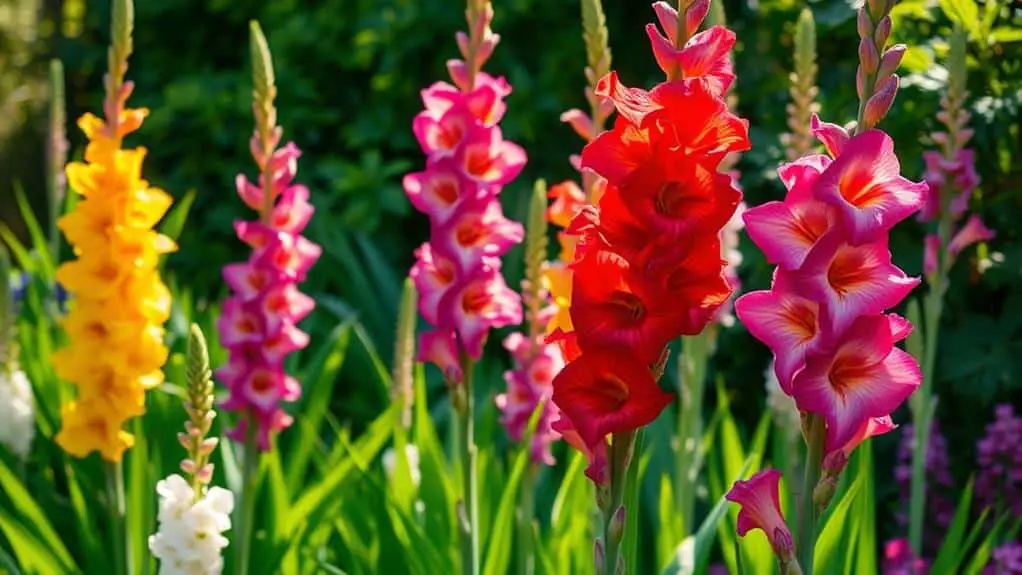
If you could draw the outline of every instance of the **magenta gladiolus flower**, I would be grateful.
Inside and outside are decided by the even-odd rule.
[[[522,318],[520,296],[506,285],[500,271],[500,258],[512,246],[523,241],[523,226],[504,217],[498,197],[502,187],[518,175],[527,161],[524,149],[504,139],[498,124],[506,109],[503,99],[512,91],[504,78],[495,78],[479,71],[500,38],[488,32],[471,51],[469,36],[459,32],[457,42],[465,59],[447,62],[453,84],[437,82],[420,93],[425,107],[413,120],[413,132],[427,158],[425,170],[407,175],[402,183],[412,205],[430,218],[430,240],[416,252],[416,262],[410,273],[419,294],[419,312],[437,329],[420,335],[419,360],[435,363],[452,382],[461,380],[461,353],[479,359],[489,329],[520,323]],[[480,10],[473,28],[488,31],[493,9]]]
[[[853,449],[866,438],[895,428],[889,416],[920,385],[921,373],[916,360],[894,345],[905,338],[913,327],[902,317],[884,312],[898,304],[921,281],[906,274],[892,263],[887,239],[890,228],[922,207],[926,185],[902,178],[891,138],[877,129],[851,136],[841,127],[812,118],[812,131],[834,158],[813,154],[781,167],[778,172],[789,191],[785,199],[749,209],[744,216],[748,234],[777,268],[770,290],[749,293],[736,300],[736,313],[752,335],[770,347],[775,357],[775,370],[781,390],[793,397],[800,412],[816,414],[825,421],[827,436],[824,470],[836,477]]]
[[[734,81],[733,65],[729,54],[736,41],[735,33],[722,26],[713,26],[701,32],[696,32],[709,11],[709,0],[698,0],[686,10],[686,36],[688,40],[680,49],[675,47],[678,18],[677,9],[662,0],[652,5],[664,34],[651,22],[646,27],[656,61],[661,69],[669,75],[674,70],[681,70],[681,78],[700,77],[717,93],[723,95]]]
[[[235,440],[245,441],[249,417],[255,422],[260,449],[269,450],[271,434],[290,426],[292,419],[280,407],[282,402],[293,402],[301,396],[300,384],[284,371],[283,364],[287,355],[306,346],[310,338],[296,325],[314,309],[315,302],[296,288],[320,255],[321,248],[300,235],[314,212],[306,186],[292,184],[301,151],[291,142],[264,158],[259,146],[258,135],[253,135],[253,153],[258,164],[267,166],[269,187],[265,188],[252,183],[242,174],[236,180],[239,197],[250,207],[260,212],[261,221],[236,221],[235,226],[238,237],[253,249],[248,262],[225,265],[222,275],[233,293],[224,303],[217,325],[221,342],[229,352],[228,364],[217,370],[217,376],[230,391],[222,409],[246,415],[229,435]],[[267,205],[270,213],[262,213]]]
[[[795,547],[792,536],[781,511],[779,497],[779,482],[781,478],[781,472],[775,469],[763,469],[747,480],[738,480],[724,497],[728,500],[742,506],[737,518],[737,534],[744,537],[750,530],[761,529],[766,535],[774,552],[783,564],[793,559]]]
[[[508,390],[497,397],[497,405],[503,414],[502,422],[513,441],[522,441],[531,418],[538,405],[544,404],[531,442],[531,458],[534,463],[553,465],[555,461],[550,451],[550,444],[561,436],[551,428],[552,422],[559,417],[559,409],[551,402],[553,377],[566,365],[559,346],[545,343],[542,334],[533,343],[522,333],[511,333],[503,343],[514,359],[514,368],[504,374]]]

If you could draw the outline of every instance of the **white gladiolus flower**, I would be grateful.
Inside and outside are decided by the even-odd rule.
[[[421,474],[419,462],[419,453],[416,446],[410,443],[405,445],[405,455],[410,471],[411,480],[416,487],[420,486],[421,478]],[[384,469],[388,478],[392,478],[397,465],[396,454],[393,448],[388,448],[383,455],[382,461]]]
[[[229,540],[221,534],[231,528],[230,515],[234,507],[234,496],[230,491],[217,487],[210,488],[204,496],[196,502],[194,492],[186,480],[178,475],[174,474],[159,482],[156,489],[160,499],[158,516],[159,526],[158,532],[149,538],[149,547],[154,556],[161,560],[159,575],[219,575],[223,569],[222,550],[229,545]]]
[[[25,459],[28,455],[35,432],[34,419],[34,405],[31,384],[23,371],[18,370],[8,373],[0,367],[0,445],[9,450],[21,459]]]

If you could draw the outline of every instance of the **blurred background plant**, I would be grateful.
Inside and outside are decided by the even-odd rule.
[[[428,234],[427,221],[410,211],[399,178],[422,162],[409,123],[420,106],[418,91],[444,74],[454,32],[464,25],[461,3],[444,0],[171,0],[138,3],[135,16],[134,103],[153,112],[131,144],[147,145],[146,178],[173,194],[179,207],[163,225],[180,233],[181,250],[165,262],[176,297],[170,344],[181,353],[192,320],[212,334],[212,319],[225,292],[218,270],[245,255],[230,226],[245,208],[232,198],[234,175],[250,163],[245,138],[251,127],[246,46],[250,18],[262,21],[278,70],[280,122],[305,151],[298,179],[310,187],[318,211],[307,233],[326,251],[305,285],[321,305],[305,324],[318,344],[297,359],[306,378],[326,378],[317,397],[330,402],[322,420],[332,432],[319,466],[350,452],[364,457],[348,464],[365,468],[386,440],[372,424],[387,405],[392,381],[381,358],[394,357],[394,334],[403,282],[415,249]],[[999,403],[1022,404],[1022,248],[1015,223],[1022,215],[1022,8],[1008,0],[903,0],[894,7],[894,41],[907,44],[901,92],[883,126],[894,138],[906,177],[922,180],[925,136],[939,128],[936,116],[949,75],[944,64],[952,25],[959,22],[967,34],[968,100],[980,185],[969,206],[998,236],[964,255],[950,273],[933,384],[941,398],[936,415],[945,434],[953,487],[964,490],[977,462],[977,444]],[[66,118],[100,107],[110,3],[92,0],[0,0],[0,236],[35,246],[47,233],[47,137],[50,58],[61,58],[66,72]],[[529,152],[530,163],[501,197],[508,217],[524,222],[533,180],[559,181],[576,176],[565,159],[579,147],[570,127],[557,120],[564,109],[583,106],[585,52],[577,0],[500,0],[494,24],[503,41],[488,67],[514,84],[502,129]],[[774,169],[784,159],[796,23],[804,3],[791,0],[724,1],[728,25],[736,31],[737,111],[751,121],[753,146],[738,163],[748,206],[779,198],[784,191]],[[699,497],[699,518],[709,510],[757,448],[769,399],[763,381],[770,354],[739,325],[720,329],[715,353],[706,370],[706,436],[722,454],[708,459]],[[818,102],[823,116],[837,120],[854,118],[855,12],[847,0],[809,2],[817,24]],[[440,477],[443,444],[421,420],[429,419],[446,434],[451,410],[438,372],[418,369],[417,422],[410,433],[421,468],[421,488],[405,485],[410,510],[421,500],[429,510],[454,497]],[[52,314],[52,261],[12,249],[15,266],[30,273],[21,310],[22,368],[37,387],[53,378],[52,370],[26,355],[45,356],[60,338],[46,318]],[[661,78],[640,31],[653,14],[628,2],[603,2],[616,66],[626,84],[648,86]],[[901,508],[899,483],[893,473],[899,438],[897,433],[875,440],[873,493],[879,506],[877,542],[906,535],[893,518]],[[479,434],[493,454],[510,453],[492,399],[503,387],[502,373],[511,363],[499,344],[509,329],[495,333],[477,378],[483,411]],[[539,489],[538,509],[573,499],[580,509],[590,501],[578,456],[557,445],[558,466],[537,480],[552,485],[567,476],[559,491]],[[912,276],[922,274],[924,228],[908,221],[891,238],[895,262]],[[348,553],[373,555],[384,566],[387,541],[417,536],[397,528],[378,544],[367,538],[371,526],[344,527]],[[742,290],[760,289],[769,284],[769,265],[743,237]],[[668,441],[648,441],[645,473],[661,478],[675,465]],[[585,523],[570,524],[556,506],[541,526],[564,537],[589,541]],[[496,492],[480,511],[485,519],[499,513],[502,463],[480,471]],[[642,506],[667,512],[658,481],[645,482]],[[505,269],[510,286],[521,280],[524,258],[520,246],[509,254]],[[284,471],[293,495],[310,468],[308,457]],[[426,513],[423,524],[453,538],[453,518]],[[647,435],[667,437],[679,427],[669,409]],[[356,491],[373,500],[387,498],[374,477]],[[180,414],[168,408],[165,418],[148,422],[146,428],[177,427]],[[591,558],[567,551],[556,566],[587,566]],[[665,537],[648,569],[658,568],[676,542]],[[78,129],[69,131],[71,158],[80,157],[83,142]],[[285,445],[318,436],[318,429],[300,428]],[[22,217],[17,188],[42,225]],[[223,364],[223,349],[211,340],[212,365]],[[41,399],[40,421],[54,417]],[[649,520],[638,528],[649,534],[658,524]],[[677,386],[674,370],[668,370],[667,386]],[[56,454],[44,448],[36,464]],[[180,357],[167,371],[182,370]],[[345,445],[349,433],[362,443]],[[908,422],[907,408],[894,420]]]

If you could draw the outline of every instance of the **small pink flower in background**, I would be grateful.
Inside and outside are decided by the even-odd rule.
[[[542,403],[542,410],[532,439],[531,456],[533,462],[552,466],[555,462],[550,450],[550,444],[561,436],[551,428],[552,422],[558,418],[559,410],[551,400],[553,379],[565,365],[560,349],[557,345],[545,343],[542,335],[537,336],[536,341],[530,342],[527,336],[520,333],[511,333],[503,343],[513,357],[515,367],[504,374],[508,390],[497,397],[497,405],[503,414],[502,422],[512,440],[518,442],[523,440],[530,420],[536,408]]]
[[[882,571],[883,575],[925,575],[928,571],[928,566],[925,560],[914,556],[909,543],[907,539],[901,538],[888,541],[885,546]]]
[[[773,469],[763,469],[748,479],[736,481],[725,497],[729,501],[740,504],[741,508],[737,520],[737,534],[744,537],[750,530],[761,529],[766,535],[774,552],[782,563],[788,562],[794,557],[795,547],[791,533],[785,521],[780,507],[779,492],[780,471]]]
[[[478,12],[478,21],[469,24],[483,35],[479,38],[459,32],[456,38],[464,60],[450,60],[447,67],[454,85],[439,81],[421,92],[424,109],[413,120],[413,131],[427,159],[425,170],[405,175],[403,186],[413,206],[430,218],[430,240],[416,251],[416,262],[410,273],[419,294],[419,311],[436,329],[420,335],[419,360],[435,363],[450,381],[459,381],[462,376],[459,364],[463,353],[476,360],[480,357],[489,329],[521,323],[521,297],[507,286],[501,274],[501,257],[525,236],[521,225],[504,217],[498,196],[503,186],[517,177],[527,161],[523,148],[504,139],[497,124],[507,110],[503,99],[511,93],[511,86],[502,78],[494,78],[480,70],[500,39],[488,29],[493,9],[488,4]]]
[[[293,402],[301,396],[301,385],[285,372],[283,366],[286,355],[307,346],[309,337],[296,326],[315,307],[315,302],[296,288],[320,255],[322,248],[300,235],[314,213],[307,187],[292,183],[301,151],[291,142],[264,158],[257,133],[252,136],[252,148],[257,164],[265,165],[269,188],[254,184],[241,174],[236,181],[237,192],[246,205],[260,212],[263,221],[241,221],[234,223],[238,237],[253,249],[248,262],[226,265],[222,275],[234,294],[224,302],[221,316],[217,322],[221,342],[228,350],[228,363],[217,370],[217,376],[230,391],[222,409],[251,416],[258,427],[256,431],[260,449],[269,450],[271,434],[289,426],[293,419],[280,408],[282,402]],[[248,432],[248,418],[243,417],[229,436],[243,442]]]

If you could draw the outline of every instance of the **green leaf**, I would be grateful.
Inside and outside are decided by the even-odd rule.
[[[652,456],[652,450],[647,448],[645,442],[646,428],[640,428],[636,434],[633,460],[626,473],[626,491],[623,503],[629,516],[625,522],[623,539],[621,545],[621,553],[628,568],[626,573],[638,573],[639,555],[638,548],[639,526],[642,515],[640,500],[641,487],[645,473]]]
[[[969,549],[962,544],[969,516],[973,491],[974,476],[970,478],[959,499],[954,516],[931,568],[930,575],[954,575]]]
[[[856,533],[860,529],[861,519],[858,514],[858,505],[857,498],[864,486],[860,478],[856,478],[852,485],[844,494],[837,504],[832,503],[833,510],[829,514],[817,539],[815,550],[816,571],[820,573],[836,573],[842,570],[839,566],[844,565],[846,553],[850,552],[848,537],[852,533]]]
[[[351,323],[343,320],[332,331],[328,339],[318,350],[301,378],[305,385],[305,393],[303,397],[301,409],[302,417],[296,419],[298,432],[288,444],[288,466],[286,472],[286,481],[288,493],[297,494],[306,475],[310,458],[321,439],[321,431],[322,423],[330,407],[330,399],[341,368],[345,359],[350,339]]]
[[[398,404],[394,404],[374,421],[365,432],[351,448],[351,453],[332,469],[316,484],[305,490],[293,505],[289,518],[292,525],[298,525],[313,518],[318,508],[328,501],[332,501],[339,497],[345,480],[357,469],[354,462],[354,456],[364,460],[372,460],[377,456],[390,438],[400,413]]]
[[[939,4],[943,12],[951,21],[960,25],[968,31],[970,37],[973,41],[977,41],[981,40],[982,32],[980,24],[980,19],[979,10],[975,0],[939,0]]]
[[[41,271],[47,283],[53,282],[54,264],[51,260],[51,256],[47,238],[42,229],[20,185],[15,184],[15,199],[23,221],[28,231],[36,255],[42,265]]]
[[[13,557],[11,557],[0,545],[0,567],[10,573],[6,575],[23,575]]]
[[[19,523],[0,506],[0,531],[6,537],[12,548],[19,564],[26,575],[59,575],[65,573],[75,573],[79,572],[72,566],[63,563],[48,549],[46,544],[40,541],[29,531],[24,523]]]
[[[530,449],[522,448],[517,456],[509,478],[502,495],[494,518],[491,527],[483,571],[483,575],[502,575],[509,572],[509,568],[515,524],[515,513],[517,498],[522,477],[525,470],[530,461]],[[531,439],[527,437],[523,444],[527,446],[531,445]]]
[[[994,29],[990,34],[990,39],[995,43],[1010,43],[1022,41],[1022,28],[1005,27],[1007,26]],[[993,2],[988,2],[989,4],[993,4]]]
[[[10,510],[16,515],[9,516],[12,526],[16,516],[20,523],[20,527],[15,527],[25,531],[33,540],[38,542],[44,549],[42,557],[52,568],[58,568],[64,571],[71,571],[75,563],[70,554],[43,511],[28,491],[2,459],[0,459],[0,492],[11,504]]]
[[[155,526],[153,507],[156,481],[149,477],[149,446],[141,419],[136,418],[131,424],[132,431],[136,438],[136,444],[127,454],[125,467],[127,503],[125,507],[126,521],[125,526],[128,536],[128,543],[131,547],[131,556],[134,562],[130,569],[134,574],[148,572],[149,554],[147,539],[152,527]]]
[[[102,544],[95,529],[96,521],[84,494],[74,468],[70,462],[65,462],[65,469],[70,500],[74,513],[76,533],[84,548],[86,572],[91,573],[108,573],[112,570]]]
[[[679,540],[684,538],[682,520],[676,508],[671,479],[669,473],[663,473],[660,477],[659,508],[659,525],[656,535],[657,547],[657,563],[661,564],[671,561]]]
[[[160,233],[175,241],[179,239],[182,233],[192,206],[196,198],[197,192],[195,189],[190,189],[182,199],[174,204],[159,226],[158,229]]]

